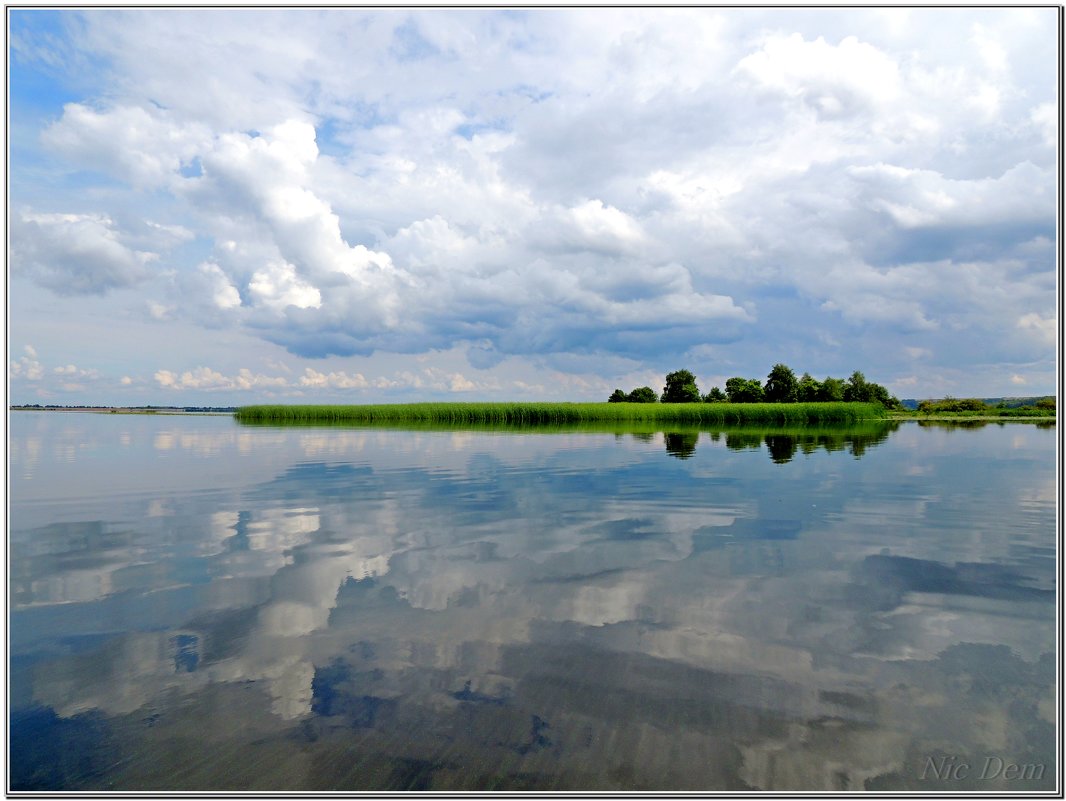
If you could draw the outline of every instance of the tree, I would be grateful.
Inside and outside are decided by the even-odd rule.
[[[796,402],[798,398],[798,382],[793,371],[781,362],[774,365],[769,374],[764,387],[764,397],[767,402],[784,403]]]
[[[845,400],[845,384],[844,380],[827,376],[821,384],[818,400],[822,402],[838,402]]]
[[[889,409],[896,409],[903,407],[898,399],[890,395],[885,387],[879,384],[867,381],[861,371],[855,371],[849,378],[844,387],[843,400],[853,402],[879,403]],[[981,403],[982,409],[985,404]]]
[[[694,375],[689,370],[679,370],[668,374],[661,399],[665,403],[682,403],[699,402],[701,398]]]
[[[798,402],[818,402],[822,387],[821,383],[805,372],[798,381]]]
[[[891,395],[884,386],[872,382],[867,384],[869,392],[868,393],[870,401],[879,403],[887,409],[897,410],[903,408],[899,399]],[[984,402],[978,399],[971,399],[962,402],[969,404],[971,409],[978,410],[982,410],[986,408]]]
[[[703,397],[703,401],[707,403],[712,403],[725,402],[727,398],[724,392],[716,386],[714,387]]]
[[[645,386],[633,390],[627,398],[627,401],[633,403],[654,403],[658,401],[658,396],[652,388]]]
[[[757,379],[746,379],[739,377],[734,377],[726,380],[726,393],[730,403],[746,403],[759,402],[763,400],[763,388],[761,382]]]
[[[627,395],[620,389],[615,389],[611,396],[609,397],[608,401],[609,403],[622,402],[626,402],[628,399]]]
[[[844,390],[844,395],[843,400],[849,402],[869,402],[871,391],[863,373],[859,371],[854,371],[847,381]]]

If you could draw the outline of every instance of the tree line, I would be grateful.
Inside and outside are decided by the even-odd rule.
[[[652,403],[660,401],[664,403],[785,403],[808,402],[876,402],[889,409],[901,409],[903,404],[882,385],[867,380],[861,371],[856,371],[847,379],[828,377],[819,382],[806,372],[798,378],[788,366],[779,363],[773,366],[765,382],[755,378],[732,377],[726,381],[724,391],[715,385],[707,394],[701,394],[693,374],[684,369],[669,373],[661,396],[648,386],[639,387],[627,394],[616,388],[607,402]]]

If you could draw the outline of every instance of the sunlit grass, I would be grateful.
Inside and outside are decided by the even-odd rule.
[[[240,422],[281,424],[295,423],[402,424],[432,423],[458,425],[477,424],[528,426],[596,422],[621,422],[704,425],[806,425],[851,423],[859,421],[885,418],[887,412],[877,403],[808,403],[774,404],[684,403],[680,404],[503,402],[499,403],[431,403],[356,405],[258,405],[241,407],[235,415]]]

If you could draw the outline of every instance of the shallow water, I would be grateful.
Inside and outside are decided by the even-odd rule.
[[[1055,788],[1055,429],[1015,423],[963,429],[907,423],[871,433],[666,432],[618,433],[241,427],[226,417],[177,417],[17,412],[10,415],[9,654],[12,789],[224,790],[497,789],[1031,790]]]

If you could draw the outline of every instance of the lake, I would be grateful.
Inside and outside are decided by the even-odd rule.
[[[1015,423],[969,427],[886,422],[851,431],[522,431],[240,426],[229,417],[15,412],[9,415],[9,643],[10,787],[15,790],[944,790],[1050,790],[1056,788],[1056,429]]]

